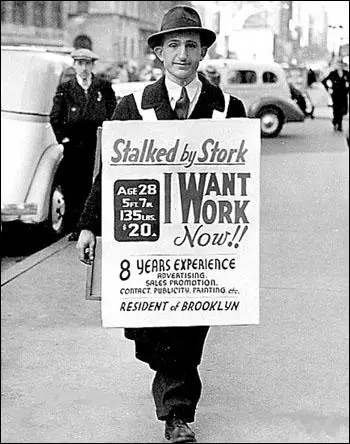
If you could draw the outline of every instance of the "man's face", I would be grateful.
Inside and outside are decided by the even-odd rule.
[[[172,81],[181,85],[186,85],[193,80],[196,74],[199,63],[205,56],[207,49],[206,47],[202,47],[199,34],[194,32],[181,31],[183,32],[174,32],[164,37],[163,45],[155,48],[154,50],[159,59],[163,62],[164,68]]]
[[[83,79],[87,79],[90,77],[93,67],[93,62],[90,60],[74,60],[74,65],[77,75]]]
[[[335,69],[341,70],[343,69],[343,65],[341,61],[337,61],[335,65]]]

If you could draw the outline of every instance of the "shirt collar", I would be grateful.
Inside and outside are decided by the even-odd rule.
[[[165,77],[165,85],[168,92],[170,103],[175,102],[180,98],[182,87],[171,80],[166,76]],[[198,91],[201,87],[201,83],[199,79],[197,73],[196,76],[187,86],[186,84],[186,89],[190,102],[191,103],[192,103]]]
[[[76,78],[79,85],[84,89],[86,89],[90,87],[92,80],[92,76],[88,77],[87,81],[87,83],[88,81],[87,86],[83,85],[83,80],[80,76],[76,75]]]

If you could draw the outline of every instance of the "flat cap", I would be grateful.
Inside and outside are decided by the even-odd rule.
[[[71,54],[71,57],[75,60],[82,60],[95,61],[99,59],[99,57],[94,53],[91,50],[83,48],[82,48],[74,50]]]

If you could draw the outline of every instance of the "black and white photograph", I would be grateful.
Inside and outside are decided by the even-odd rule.
[[[349,1],[179,1],[1,1],[1,443],[349,443]]]

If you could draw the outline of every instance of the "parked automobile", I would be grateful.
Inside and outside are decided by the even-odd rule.
[[[247,62],[230,59],[205,59],[200,63],[199,70],[205,73],[209,67],[216,69],[220,75],[220,86],[224,91],[241,99],[245,105],[248,117],[256,118],[260,118],[261,122],[261,133],[263,137],[276,137],[282,129],[284,124],[290,122],[302,122],[304,119],[304,114],[292,99],[284,70],[279,64],[272,62],[268,63],[252,62]]]
[[[61,163],[63,156],[63,147],[57,142],[49,121],[49,115],[53,99],[62,71],[72,64],[71,58],[62,49],[13,46],[1,46],[1,207],[1,228],[16,221],[27,224],[40,224],[51,233],[58,236],[64,232],[64,220],[65,206],[64,197],[59,177]]]

